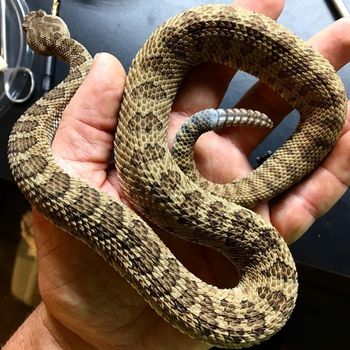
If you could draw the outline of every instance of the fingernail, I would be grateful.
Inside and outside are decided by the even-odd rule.
[[[95,54],[94,59],[94,61],[98,61],[101,62],[105,61],[109,59],[110,54],[103,52]]]
[[[94,73],[98,75],[109,74],[111,69],[113,69],[113,61],[110,54],[106,53],[102,52],[104,53],[98,53],[94,56],[93,65],[93,69]]]
[[[94,57],[92,67],[89,74],[95,76],[95,79],[99,80],[105,80],[109,81],[113,77],[120,77],[126,75],[119,61],[112,55],[103,51],[102,53],[97,53]]]

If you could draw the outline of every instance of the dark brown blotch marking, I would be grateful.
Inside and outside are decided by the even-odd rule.
[[[273,40],[268,42],[268,45],[270,49],[268,53],[265,54],[265,57],[262,58],[260,62],[262,68],[266,68],[275,63],[290,55],[290,51],[294,48],[290,46],[279,40]]]
[[[173,308],[179,312],[181,314],[186,313],[188,312],[188,308],[191,306],[188,302],[188,298],[184,298],[180,297],[180,298],[175,299],[172,301],[173,305]]]
[[[169,186],[175,186],[177,187],[181,181],[181,174],[175,170],[166,170],[168,171],[164,171],[161,176],[161,182],[160,180],[161,185],[165,185],[168,186],[167,184],[169,184]]]
[[[247,299],[242,299],[240,303],[240,307],[243,309],[250,310],[254,309],[255,305],[255,304]]]
[[[152,274],[154,269],[154,262],[144,257],[134,257],[131,262],[132,262],[132,268],[135,272],[135,273],[140,275],[143,276]]]
[[[343,127],[344,123],[345,116],[344,115],[340,115],[335,113],[333,117],[327,118],[322,121],[322,126],[327,130],[327,134],[330,134],[332,138],[336,139],[338,137],[332,135],[333,133],[335,134]]]
[[[49,101],[58,100],[60,101],[65,100],[66,93],[65,92],[65,88],[63,87],[58,87],[55,89],[50,93],[45,96],[45,99]]]
[[[154,263],[158,263],[161,253],[159,245],[154,241],[149,239],[149,232],[150,228],[147,227],[145,223],[139,220],[134,219],[130,227],[130,238],[134,237],[133,241],[128,238],[128,247],[134,248],[138,245],[146,244],[149,256],[149,257]],[[137,237],[137,241],[135,240]]]
[[[44,116],[48,113],[48,109],[46,106],[42,105],[33,104],[30,108],[29,108],[25,114],[26,115],[34,115],[36,119]]]
[[[98,231],[105,232],[115,232],[117,227],[121,227],[121,226],[124,221],[124,212],[123,208],[120,204],[115,202],[111,202],[108,206],[108,210],[104,211],[101,215],[100,223],[96,226],[98,229]]]
[[[284,319],[288,319],[290,316],[292,310],[294,309],[295,305],[295,299],[293,298],[291,298],[287,300],[284,306],[284,307],[279,310],[281,312],[282,316]]]
[[[186,282],[186,293],[190,299],[194,300],[198,298],[198,286],[196,282],[192,280],[188,279]]]
[[[151,70],[151,71],[156,72],[163,75],[165,77],[173,77],[178,71],[180,67],[178,65],[171,61],[169,57],[164,57],[166,56],[155,55],[157,56],[153,56],[147,57],[140,61],[139,63],[141,70],[147,72]]]
[[[149,144],[146,144],[143,151],[142,152],[142,157],[144,160],[144,162],[153,161],[161,159],[164,159],[166,153],[166,149],[163,147],[159,145],[151,143],[147,143]]]
[[[168,268],[164,271],[164,276],[160,282],[162,285],[162,289],[161,287],[160,292],[164,295],[169,295],[172,291],[173,288],[177,285],[179,277],[180,271],[179,265],[178,264],[176,258],[168,258],[168,265],[167,263]]]
[[[260,241],[260,248],[262,251],[279,249],[278,248],[281,244],[279,239],[283,239],[277,236],[277,234],[273,228],[264,227],[258,229],[258,236],[263,237]]]
[[[61,28],[60,25],[56,24],[54,24],[51,22],[49,27],[49,31],[52,32],[57,33],[55,32],[59,32],[61,34],[59,35],[63,35],[61,33]],[[49,18],[45,18],[45,21],[48,22],[47,19]]]
[[[272,292],[270,301],[269,302],[272,308],[276,311],[283,311],[284,308],[287,302],[287,297],[280,291],[275,291],[273,292]]]
[[[184,194],[185,199],[185,203],[191,203],[191,206],[197,208],[203,204],[204,198],[201,192],[197,190],[195,190],[195,191],[187,193]]]
[[[288,310],[289,310],[293,307],[294,303],[294,299],[290,300],[287,300],[287,298],[283,293],[282,291],[271,291],[268,287],[264,287],[262,286],[257,288],[257,292],[260,297],[261,298],[267,301],[271,308],[276,311],[279,311],[284,312],[282,311],[286,309],[286,305],[288,306],[289,304]],[[292,305],[291,303],[292,300]]]
[[[201,305],[201,313],[204,315],[208,315],[210,318],[210,315],[215,314],[215,308],[211,299],[207,296],[206,296],[203,301]]]
[[[52,177],[47,181],[46,186],[46,190],[47,194],[51,196],[52,199],[61,197],[62,196],[67,192],[69,191],[70,187],[70,176],[63,172],[59,171],[54,173]]]
[[[217,201],[213,203],[212,203],[210,207],[210,209],[207,213],[207,219],[210,224],[213,228],[215,230],[219,230],[222,226],[222,213],[225,209],[223,202]]]
[[[193,52],[193,38],[188,33],[185,29],[176,27],[167,27],[164,31],[164,38],[163,35],[161,39],[165,45],[176,58],[179,59],[186,60],[194,54],[190,53]]]
[[[261,270],[261,274],[266,277],[269,278],[273,276],[285,282],[292,281],[296,281],[297,279],[297,273],[294,267],[289,265],[279,257],[277,257],[273,263],[273,264],[268,267],[268,268]]]
[[[38,143],[36,137],[32,136],[28,137],[17,138],[9,143],[9,153],[23,153],[27,151],[31,148]]]
[[[132,94],[133,98],[139,98],[141,97],[153,100],[163,100],[167,98],[167,94],[166,92],[161,85],[154,83],[156,82],[149,81],[145,81],[137,86],[137,87],[133,89]]]
[[[80,214],[83,216],[88,217],[94,213],[96,209],[100,204],[100,197],[98,192],[93,188],[89,186],[84,186],[81,190],[80,194],[79,207]]]
[[[22,132],[28,132],[28,133],[33,131],[37,128],[39,124],[38,121],[34,120],[19,120],[18,122],[17,120],[15,127],[17,132],[21,133]]]
[[[19,173],[20,174],[19,176],[24,179],[28,179],[31,178],[36,175],[39,174],[43,173],[48,165],[48,163],[46,159],[42,156],[38,155],[35,155],[31,157],[30,161],[26,161],[21,163],[20,166],[18,165],[13,166],[13,172],[17,178]]]
[[[266,299],[271,292],[271,291],[268,287],[262,286],[261,286],[257,288],[257,292],[260,298],[262,299]]]
[[[142,157],[139,151],[134,151],[129,162],[130,167],[134,169],[132,170],[136,170],[139,169],[140,164],[142,161]]]

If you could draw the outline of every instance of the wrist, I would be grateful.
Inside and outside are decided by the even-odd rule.
[[[42,349],[59,350],[80,350],[78,349],[90,350],[95,349],[92,347],[75,334],[70,331],[49,314],[44,304],[42,302],[24,322],[21,326],[13,335],[4,346],[3,350],[29,350],[33,349],[38,350]]]

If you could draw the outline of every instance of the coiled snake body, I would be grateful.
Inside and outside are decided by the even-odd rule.
[[[297,292],[297,277],[294,262],[287,246],[274,228],[249,209],[287,189],[315,168],[334,144],[343,125],[346,109],[346,98],[343,86],[330,64],[301,40],[265,16],[224,5],[207,5],[177,15],[158,28],[137,55],[129,72],[119,118],[115,141],[115,151],[118,175],[127,198],[152,223],[185,239],[216,248],[235,264],[241,276],[238,286],[230,289],[221,289],[205,283],[188,271],[174,256],[147,224],[127,207],[62,170],[54,161],[50,147],[63,110],[89,70],[91,59],[86,49],[69,37],[68,29],[59,18],[48,16],[41,11],[29,14],[24,21],[28,44],[39,53],[58,56],[70,64],[70,73],[62,83],[32,106],[16,123],[10,136],[8,154],[14,178],[29,201],[55,223],[90,246],[127,279],[161,316],[183,332],[209,344],[230,348],[247,347],[267,339],[282,327],[293,310]],[[300,125],[290,139],[262,165],[245,178],[236,180],[232,184],[219,186],[202,179],[196,170],[193,161],[187,159],[185,168],[181,167],[181,159],[190,155],[186,138],[190,128],[183,127],[179,132],[173,156],[169,151],[166,140],[168,117],[174,97],[183,79],[193,66],[204,61],[213,61],[240,68],[258,77],[269,85],[302,114]],[[256,118],[258,124],[269,124],[258,112]],[[248,121],[240,115],[234,118],[237,123]],[[205,114],[210,125],[214,111]],[[197,126],[201,123],[197,115],[192,124]]]

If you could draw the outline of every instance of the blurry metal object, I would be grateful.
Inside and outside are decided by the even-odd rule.
[[[342,17],[346,17],[350,16],[350,13],[346,5],[345,5],[343,0],[329,0],[329,2],[334,8],[341,18]]]
[[[33,93],[35,85],[35,81],[33,73],[30,68],[24,67],[8,67],[7,42],[6,19],[6,0],[0,0],[1,16],[1,39],[0,52],[1,56],[2,68],[1,72],[3,73],[4,87],[4,91],[6,96],[11,102],[16,103],[22,103],[26,101],[30,98]],[[23,75],[24,79],[29,78],[29,87],[27,93],[22,97],[17,97],[15,93],[11,93],[11,84],[18,75]]]
[[[7,68],[1,72],[4,74],[4,89],[6,96],[11,102],[16,103],[22,103],[27,101],[32,95],[34,91],[35,85],[35,81],[33,73],[30,68],[24,67],[17,67],[13,68]],[[16,94],[11,93],[11,81],[14,81],[19,75],[23,75],[24,79],[27,79],[27,77],[30,79],[28,92],[22,97],[18,97],[14,95]]]

